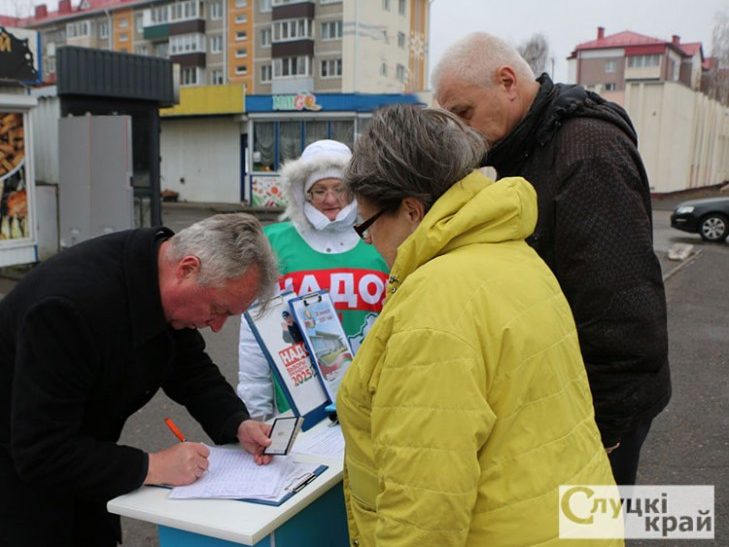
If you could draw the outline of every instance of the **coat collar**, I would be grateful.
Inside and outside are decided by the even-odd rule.
[[[158,258],[159,245],[165,240],[170,238],[174,233],[167,228],[158,227],[134,230],[125,247],[123,260],[126,285],[127,298],[132,328],[132,340],[135,347],[140,346],[150,339],[155,337],[168,330],[162,306],[159,285]]]
[[[436,201],[417,228],[398,248],[388,285],[388,292],[393,294],[408,276],[428,261],[464,246],[475,244],[523,240],[533,232],[537,218],[536,192],[527,181],[519,177],[502,179],[498,184],[479,171],[475,171],[456,183]]]
[[[636,133],[627,114],[620,106],[607,101],[597,94],[578,85],[554,84],[545,72],[536,80],[541,86],[527,114],[506,137],[494,145],[481,164],[492,166],[501,174],[513,174],[519,165],[530,156],[536,147],[542,147],[549,143],[566,119],[579,117],[601,119],[618,127],[630,137],[633,141],[637,142]]]

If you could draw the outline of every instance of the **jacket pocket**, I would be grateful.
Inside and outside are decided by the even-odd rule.
[[[377,477],[374,471],[354,461],[347,459],[347,469],[350,492],[353,499],[362,510],[374,513],[376,506],[376,498],[378,494],[378,482]]]

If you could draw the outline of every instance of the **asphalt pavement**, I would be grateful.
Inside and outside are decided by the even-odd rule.
[[[654,199],[654,241],[666,281],[670,356],[673,386],[673,397],[667,409],[656,418],[643,450],[638,479],[639,484],[715,484],[716,540],[681,542],[685,546],[729,546],[729,398],[729,244],[710,244],[702,242],[699,236],[671,230],[669,224],[670,211],[678,201],[689,197]],[[176,442],[163,423],[164,416],[172,416],[189,439],[211,442],[198,424],[180,407],[160,392],[149,404],[129,419],[122,436],[121,443],[151,451],[162,449]],[[231,384],[237,384],[237,345],[239,318],[230,318],[220,333],[203,331],[209,353]],[[180,229],[213,213],[239,210],[236,206],[175,204],[163,204],[164,223],[174,229]],[[154,547],[158,545],[156,527],[149,523],[123,518],[124,546],[131,547]],[[684,263],[667,260],[667,250],[675,243],[694,244],[692,256]],[[673,545],[679,542],[655,541],[628,541],[629,546]],[[9,291],[15,281],[0,278],[0,294]],[[264,221],[275,220],[269,214]]]

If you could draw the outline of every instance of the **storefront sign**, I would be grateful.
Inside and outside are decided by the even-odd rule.
[[[322,106],[316,103],[316,96],[309,92],[302,92],[297,95],[272,95],[272,102],[273,104],[272,109],[275,111],[299,111],[303,110],[318,111],[322,109]]]
[[[38,79],[38,73],[35,64],[34,48],[30,43],[35,33],[31,31],[23,31],[28,38],[21,38],[17,36],[21,31],[12,31],[0,26],[0,80],[29,81],[34,81]]]

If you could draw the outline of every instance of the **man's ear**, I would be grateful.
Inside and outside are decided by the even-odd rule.
[[[413,197],[407,197],[402,200],[401,206],[409,222],[413,225],[413,230],[422,221],[425,215],[425,207],[422,201]]]
[[[178,280],[182,280],[192,276],[196,276],[200,272],[201,262],[197,256],[191,255],[187,255],[178,261],[175,271]]]
[[[501,65],[496,72],[496,83],[505,90],[510,97],[515,95],[517,91],[517,76],[513,68],[507,65]]]

